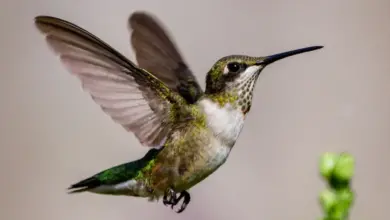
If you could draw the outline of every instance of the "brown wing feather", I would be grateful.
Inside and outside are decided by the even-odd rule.
[[[140,67],[151,72],[171,89],[181,94],[185,98],[188,103],[195,103],[203,93],[203,91],[192,72],[188,67],[181,55],[176,46],[162,26],[154,17],[144,12],[134,12],[129,19],[129,26],[131,33],[131,42],[136,55],[137,62]]]
[[[179,109],[186,101],[176,92],[170,90],[166,85],[157,78],[145,70],[138,68],[129,60],[107,44],[95,36],[83,29],[71,23],[57,18],[46,16],[38,16],[35,20],[36,27],[46,36],[46,41],[56,54],[60,55],[60,59],[65,66],[69,71],[80,79],[83,89],[89,92],[94,101],[116,122],[120,124],[129,132],[133,132],[143,145],[153,147],[160,147],[164,142],[166,137],[172,128],[174,120],[169,111],[174,106]]]

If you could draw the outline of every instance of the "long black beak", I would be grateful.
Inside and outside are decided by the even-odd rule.
[[[267,65],[274,62],[284,58],[302,53],[308,52],[319,49],[323,48],[323,46],[312,46],[310,47],[302,48],[285,52],[280,53],[272,55],[266,57],[257,64],[261,65]]]

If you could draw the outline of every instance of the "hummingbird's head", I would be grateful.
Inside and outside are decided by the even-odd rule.
[[[221,58],[215,63],[208,73],[206,79],[206,94],[229,94],[235,96],[243,112],[249,111],[251,103],[254,88],[259,75],[266,66],[278,60],[294,55],[315,50],[322,48],[322,46],[314,46],[299,49],[262,57],[254,57],[242,55],[232,55]]]

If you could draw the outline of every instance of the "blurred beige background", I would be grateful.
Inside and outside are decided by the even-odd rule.
[[[1,174],[0,203],[0,219],[7,220],[35,219],[40,220],[107,220],[154,219],[254,220],[263,219],[293,220],[314,219],[321,215],[317,202],[317,193],[323,189],[323,184],[317,173],[318,156],[324,151],[349,151],[357,157],[357,170],[354,186],[358,193],[357,201],[352,212],[352,220],[388,219],[388,199],[390,195],[389,160],[390,146],[390,24],[390,1],[336,0],[324,1],[302,0],[252,0],[148,1],[114,0],[110,1],[80,0],[2,0],[0,4],[0,96],[1,100],[0,117],[0,170]],[[266,68],[262,73],[255,92],[254,103],[244,129],[226,164],[210,177],[192,189],[192,202],[183,214],[178,215],[159,203],[150,203],[142,199],[85,194],[74,196],[67,195],[65,189],[72,183],[108,167],[139,158],[145,151],[132,134],[128,134],[118,125],[112,122],[82,90],[76,78],[70,76],[49,49],[33,25],[34,16],[44,14],[63,18],[80,25],[103,39],[133,60],[126,23],[129,14],[136,10],[146,10],[158,16],[170,30],[186,59],[204,86],[205,74],[214,62],[221,57],[230,54],[266,55],[300,47],[321,44],[326,47],[322,50],[284,60]]]

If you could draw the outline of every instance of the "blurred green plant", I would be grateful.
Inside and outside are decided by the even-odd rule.
[[[319,198],[320,203],[324,214],[324,217],[319,218],[319,220],[345,220],[349,219],[349,213],[354,201],[355,194],[351,187],[351,181],[354,174],[354,170],[355,162],[354,157],[347,153],[342,153],[338,154],[334,153],[326,153],[321,156],[319,167],[321,176],[327,182],[327,186],[325,190],[320,193]]]

